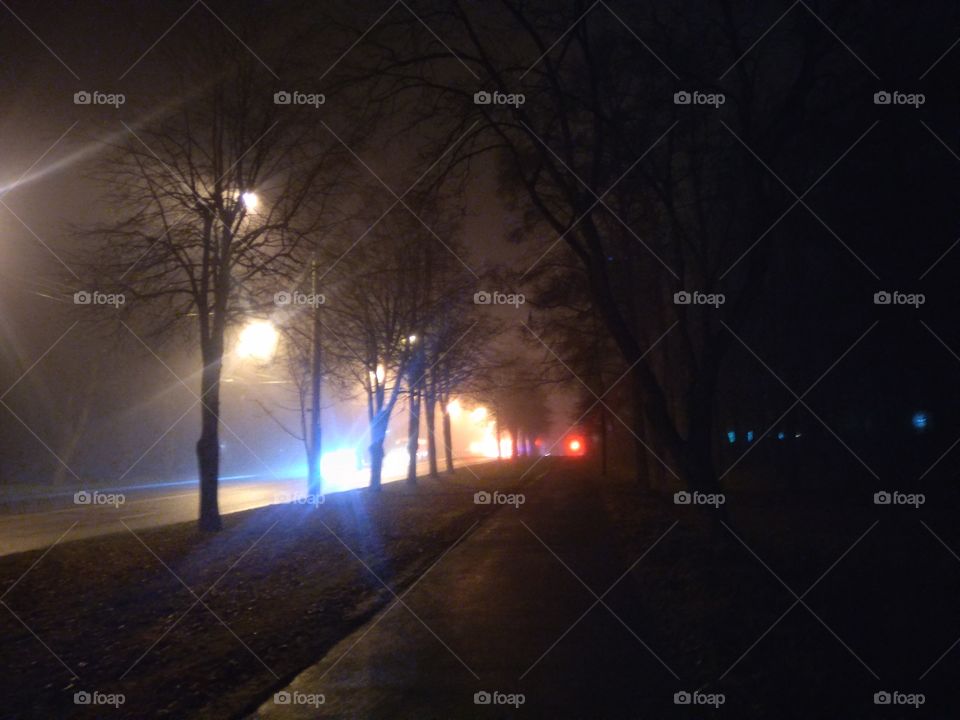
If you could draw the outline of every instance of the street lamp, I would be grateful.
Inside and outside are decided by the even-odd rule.
[[[247,191],[240,196],[245,208],[249,212],[253,212],[259,204],[259,199],[256,193],[251,191]]]
[[[240,332],[237,345],[236,352],[239,357],[252,359],[262,362],[269,362],[275,354],[279,338],[279,334],[273,324],[268,321],[251,321]]]
[[[447,405],[447,412],[451,418],[455,419],[459,419],[462,409],[459,399],[454,399],[449,401]]]

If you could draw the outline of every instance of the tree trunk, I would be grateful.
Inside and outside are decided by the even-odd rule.
[[[368,394],[368,412],[370,420],[370,444],[369,448],[370,462],[370,481],[369,486],[372,491],[377,492],[381,489],[382,471],[384,456],[384,443],[389,417],[384,401],[384,387],[378,382]]]
[[[308,447],[307,452],[307,466],[308,470],[307,481],[307,492],[308,498],[316,497],[320,495],[320,471],[319,454],[315,454],[312,447]]]
[[[411,388],[410,395],[410,402],[409,415],[407,448],[409,457],[408,462],[407,483],[410,485],[415,485],[417,480],[417,456],[419,445],[420,412],[421,400],[421,391],[420,387]]]
[[[436,478],[438,475],[438,467],[436,438],[435,415],[436,403],[435,380],[432,371],[430,374],[430,380],[427,385],[424,399],[425,407],[428,451],[429,473],[431,478]]]
[[[692,387],[686,407],[689,420],[689,427],[685,451],[685,458],[688,463],[684,470],[689,490],[696,490],[709,494],[719,494],[721,490],[713,459],[713,407],[715,391],[716,365],[706,361],[699,382]],[[709,520],[719,531],[719,522],[729,519],[725,502],[717,508],[709,510]]]
[[[714,465],[708,436],[705,443],[703,437],[692,438],[685,455],[686,460],[682,468],[690,492],[697,491],[707,494],[720,494],[721,490]],[[703,509],[709,524],[714,527],[717,532],[721,530],[720,523],[729,521],[729,515],[725,502],[716,507],[705,505]]]
[[[639,437],[635,437],[633,445],[636,478],[639,485],[646,490],[653,486],[651,473],[652,463],[656,461],[645,446]],[[643,393],[638,379],[634,376],[631,381],[633,420],[634,431],[639,435],[651,423],[645,414],[644,399]],[[644,467],[648,468],[648,473],[644,473]]]
[[[452,425],[450,416],[445,404],[441,406],[442,418],[442,425],[446,466],[446,472],[452,474],[454,471],[454,466],[452,448]]]
[[[311,383],[311,407],[309,424],[307,493],[310,497],[319,497],[322,492],[321,461],[322,451],[321,426],[321,380],[318,367],[319,363],[319,348],[315,346]],[[315,337],[314,343],[319,342]]]
[[[381,491],[383,461],[384,457],[385,423],[380,417],[384,414],[380,412],[371,427],[371,434],[370,457],[371,464],[370,473],[370,482],[369,486],[372,491],[377,492]]]
[[[674,419],[670,414],[665,389],[655,374],[638,343],[637,338],[624,317],[620,306],[614,298],[604,269],[606,265],[605,255],[601,250],[598,232],[587,217],[584,229],[593,242],[592,255],[588,274],[593,300],[618,348],[631,370],[633,430],[637,437],[634,443],[635,470],[639,484],[646,487],[643,470],[647,450],[638,438],[645,417],[654,436],[647,438],[648,444],[660,454],[666,454],[665,462],[679,463],[684,444],[678,432]]]
[[[599,434],[600,448],[601,470],[601,476],[608,476],[608,454],[607,431],[607,425],[606,408],[602,403],[599,410]]]
[[[204,362],[201,379],[201,435],[196,445],[199,472],[200,494],[200,507],[199,526],[202,531],[219,531],[222,526],[218,505],[219,454],[218,416],[219,412],[220,375],[222,359],[222,344],[218,348],[215,342],[208,339],[204,344],[209,346],[203,354]]]

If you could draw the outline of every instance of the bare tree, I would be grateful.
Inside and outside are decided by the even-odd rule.
[[[330,343],[328,352],[338,356],[335,361],[365,393],[369,425],[370,489],[380,489],[385,451],[384,445],[391,416],[409,380],[410,369],[417,357],[418,321],[429,313],[423,288],[422,270],[427,256],[436,252],[435,243],[422,229],[408,210],[397,211],[397,220],[389,227],[379,226],[360,242],[350,244],[325,275],[326,301],[325,311],[330,319],[329,328],[336,342]]]
[[[482,384],[485,371],[499,362],[502,349],[496,341],[502,331],[486,306],[475,304],[471,285],[461,285],[450,289],[441,314],[437,316],[425,336],[425,346],[428,368],[424,391],[424,412],[426,420],[428,458],[431,477],[438,475],[439,449],[442,445],[446,473],[452,473],[454,469],[452,424],[449,407],[455,396],[474,397]],[[439,405],[441,418],[441,443],[437,443],[436,412]]]
[[[424,114],[424,123],[447,117],[450,134],[469,133],[453,163],[464,163],[489,150],[498,155],[505,194],[516,199],[529,220],[527,236],[543,238],[542,256],[562,241],[577,259],[595,307],[630,372],[638,477],[651,444],[664,468],[692,488],[713,488],[718,483],[712,459],[714,399],[722,360],[765,279],[771,242],[757,243],[782,212],[783,192],[766,164],[814,180],[834,158],[818,154],[810,116],[838,100],[824,70],[832,54],[843,51],[829,35],[811,31],[818,21],[806,14],[791,15],[775,28],[785,42],[763,44],[762,59],[742,60],[756,31],[752,6],[723,2],[707,10],[668,3],[642,3],[613,12],[582,0],[557,3],[505,0],[499,3],[423,3],[417,12],[452,52],[424,51],[418,42],[423,26],[400,19],[382,29],[386,51],[377,70],[392,92],[434,90],[437,99]],[[713,97],[723,92],[729,115],[673,102],[679,85]],[[722,309],[673,303],[673,294],[684,290],[716,293],[722,284],[728,300]],[[640,438],[645,425],[654,437],[649,445]]]
[[[305,110],[275,102],[273,77],[240,44],[209,42],[179,60],[173,84],[181,86],[175,108],[128,130],[129,134],[114,145],[96,178],[105,184],[116,220],[88,230],[98,250],[89,263],[91,283],[126,294],[125,310],[145,332],[161,336],[183,326],[185,318],[193,318],[201,359],[200,393],[201,434],[196,447],[200,480],[200,528],[215,531],[221,526],[217,500],[219,463],[220,381],[227,329],[246,317],[267,312],[276,284],[270,277],[295,275],[294,252],[303,239],[318,230],[326,191],[335,181],[342,151],[321,133],[316,123],[305,120]]]
[[[540,380],[546,385],[567,387],[579,396],[576,423],[588,426],[597,436],[601,474],[607,475],[610,464],[610,449],[608,441],[611,424],[626,422],[619,418],[630,418],[632,409],[623,400],[623,380],[628,369],[596,306],[592,303],[587,279],[576,258],[566,247],[552,252],[550,258],[540,263],[528,282],[531,310],[530,328],[563,362],[547,351]]]
[[[436,404],[441,403],[448,468],[452,472],[451,431],[447,406],[451,393],[465,388],[471,374],[483,365],[486,346],[495,332],[490,317],[484,314],[485,307],[476,305],[473,300],[476,279],[466,272],[458,259],[459,245],[452,246],[452,230],[447,235],[447,248],[424,255],[420,272],[423,310],[417,320],[417,342],[409,370],[410,416],[408,439],[409,462],[408,483],[416,481],[416,454],[419,448],[420,415],[425,415],[427,436],[427,456],[431,478],[438,475],[438,448],[436,438]]]

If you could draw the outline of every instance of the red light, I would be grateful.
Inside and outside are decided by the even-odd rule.
[[[586,455],[588,447],[588,442],[582,433],[576,432],[570,432],[563,437],[561,442],[557,443],[560,452],[569,457],[581,457]]]

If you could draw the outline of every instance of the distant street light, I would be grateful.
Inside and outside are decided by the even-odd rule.
[[[462,407],[458,399],[454,399],[449,401],[447,405],[447,413],[454,419],[458,419],[462,411]]]
[[[270,321],[251,321],[241,330],[236,348],[236,352],[239,357],[252,359],[262,362],[269,362],[275,354],[279,338],[279,333]]]
[[[376,372],[370,371],[369,373],[370,381],[371,385],[376,384],[382,384],[384,380],[385,376],[385,372],[384,367],[381,363],[376,366]]]
[[[253,212],[259,204],[259,199],[256,193],[252,192],[244,192],[241,197],[243,203],[247,211]]]

